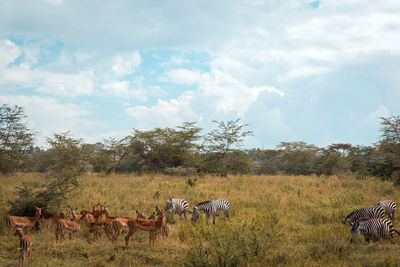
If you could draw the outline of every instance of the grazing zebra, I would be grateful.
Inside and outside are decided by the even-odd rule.
[[[396,203],[394,201],[390,200],[381,200],[383,201],[379,201],[376,205],[382,207],[387,215],[388,215],[391,220],[394,220],[394,216],[396,209]]]
[[[208,225],[208,223],[210,215],[214,216],[213,217],[213,224],[215,224],[215,217],[219,215],[219,212],[223,211],[226,217],[228,217],[228,210],[230,206],[229,202],[227,200],[223,199],[217,199],[219,200],[200,202],[202,203],[197,204],[193,209],[191,221],[195,221],[199,220],[200,212],[204,212],[206,215],[206,221]]]
[[[364,238],[367,243],[371,240],[374,242],[378,241],[381,237],[383,239],[394,238],[394,232],[400,235],[400,232],[394,228],[392,223],[389,219],[375,218],[371,219],[365,218],[359,218],[354,224],[351,229],[351,233],[352,237],[351,236],[350,242],[352,242],[354,238],[359,236],[361,232]]]
[[[342,221],[344,225],[348,222],[351,227],[357,219],[362,218],[369,218],[367,219],[376,218],[383,218],[385,214],[385,212],[383,208],[379,206],[372,206],[363,208],[360,209],[352,212]]]
[[[182,219],[181,215],[183,214],[186,220],[187,217],[186,214],[188,210],[188,204],[186,200],[182,199],[175,199],[169,198],[166,202],[165,211],[168,212],[175,214],[178,214]]]

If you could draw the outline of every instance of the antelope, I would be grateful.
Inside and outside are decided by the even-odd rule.
[[[170,231],[170,227],[166,222],[166,218],[164,217],[162,226],[160,230],[160,231],[155,233],[155,239],[160,233],[164,239],[168,237]],[[156,213],[160,211],[159,210],[157,206],[156,209],[156,211],[151,215],[147,218],[150,219],[155,219],[156,217]]]
[[[24,263],[26,256],[27,253],[29,258],[31,256],[31,252],[32,240],[31,236],[25,235],[24,236],[23,231],[21,227],[17,227],[15,234],[16,235],[18,235],[20,240],[20,244],[19,248],[20,252],[19,263],[20,265]]]
[[[53,226],[57,220],[59,216],[57,213],[52,213],[42,212],[41,216],[40,217],[40,224],[42,224],[48,227],[51,226]]]
[[[95,237],[99,236],[101,239],[101,231],[103,230],[106,234],[109,240],[112,240],[112,238],[110,235],[110,234],[112,235],[112,228],[111,230],[113,220],[109,220],[105,219],[107,220],[99,220],[92,222],[90,222],[89,226],[89,230],[91,234],[94,234],[94,238]]]
[[[134,219],[131,217],[126,217],[110,216],[107,207],[104,206],[102,212],[102,214],[105,214],[107,220],[111,220],[112,222],[112,227],[110,228],[110,232],[111,230],[113,236],[112,240],[113,242],[117,241],[118,237],[122,231],[129,231],[127,223],[129,219]]]
[[[93,215],[89,213],[84,213],[83,215],[79,214],[76,214],[75,209],[75,207],[71,207],[70,205],[67,206],[71,209],[72,215],[72,221],[79,223],[83,220],[85,220],[86,223],[89,227],[89,224],[95,220]]]
[[[65,240],[65,233],[68,232],[69,234],[69,239],[71,240],[73,234],[76,239],[76,234],[80,229],[80,224],[77,222],[72,221],[65,219],[59,219],[56,223],[56,240],[58,241],[60,237],[60,243],[64,238]]]
[[[154,244],[155,237],[154,233],[160,230],[162,226],[164,218],[164,210],[162,209],[157,212],[157,219],[145,219],[139,218],[129,219],[128,222],[129,231],[126,237],[125,238],[125,248],[129,247],[129,242],[130,238],[138,229],[144,231],[149,232],[149,246],[150,248],[152,243]]]
[[[8,216],[6,219],[6,223],[8,227],[8,229],[4,235],[8,235],[9,231],[15,227],[17,226],[22,227],[26,229],[26,231],[30,230],[35,224],[39,222],[41,213],[41,208],[39,208],[35,206],[36,211],[34,217],[26,217],[12,216]]]
[[[85,212],[86,213],[90,214],[94,216],[95,220],[101,219],[101,215],[103,214],[101,214],[103,207],[103,206],[99,201],[97,204],[93,205],[93,206],[92,210],[84,209],[81,210],[80,213],[82,216]],[[95,208],[98,206],[100,205],[100,210]]]

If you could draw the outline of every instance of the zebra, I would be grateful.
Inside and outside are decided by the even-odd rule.
[[[219,215],[219,212],[223,211],[225,216],[228,218],[228,212],[230,205],[228,201],[224,199],[218,199],[218,200],[202,202],[198,204],[193,208],[193,212],[188,211],[193,214],[192,215],[191,221],[195,221],[199,220],[200,212],[204,212],[206,215],[206,223],[208,224],[209,219],[210,215],[213,216],[213,226],[215,223],[215,217]]]
[[[362,208],[361,209],[351,212],[342,222],[344,225],[348,222],[351,227],[357,219],[362,218],[369,218],[367,219],[376,218],[383,218],[385,214],[385,212],[383,208],[379,206],[372,206],[368,207]]]
[[[186,212],[187,214],[188,208],[188,204],[186,200],[182,199],[175,199],[169,198],[166,202],[165,211],[168,212],[175,214],[178,214],[182,219],[182,214],[184,215],[185,219],[187,219]]]
[[[394,220],[394,216],[396,209],[396,203],[394,201],[390,200],[381,200],[383,201],[379,201],[376,205],[382,207],[387,215],[388,215],[391,220]]]
[[[371,239],[374,242],[378,241],[380,238],[385,239],[390,239],[394,238],[394,232],[400,235],[400,232],[394,228],[392,223],[389,219],[377,218],[370,219],[366,218],[359,218],[354,224],[351,229],[351,236],[350,242],[354,242],[352,241],[361,234],[365,237],[364,238],[368,244]]]

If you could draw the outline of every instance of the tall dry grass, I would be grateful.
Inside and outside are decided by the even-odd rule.
[[[54,232],[46,229],[31,233],[33,238],[32,258],[28,260],[28,266],[230,266],[400,266],[400,236],[396,236],[393,241],[383,241],[366,245],[361,240],[353,244],[349,244],[350,228],[342,224],[341,220],[354,209],[374,204],[381,199],[391,199],[399,203],[400,195],[399,190],[390,183],[371,178],[360,180],[351,177],[273,176],[261,176],[199,177],[194,188],[189,186],[184,178],[156,175],[137,176],[131,175],[120,175],[105,177],[87,175],[80,178],[81,188],[70,196],[69,204],[79,208],[90,208],[94,203],[107,201],[110,213],[123,216],[134,216],[136,208],[150,215],[155,206],[164,207],[167,197],[184,198],[192,206],[201,201],[224,198],[231,202],[230,216],[227,220],[221,216],[217,217],[215,226],[205,224],[204,214],[199,222],[193,224],[190,220],[180,220],[177,215],[167,217],[171,230],[169,238],[165,240],[159,237],[154,248],[148,249],[148,235],[141,233],[134,234],[129,249],[123,250],[124,241],[121,237],[116,245],[111,244],[104,235],[101,241],[90,239],[87,227],[83,226],[76,240],[67,240],[61,244],[56,243]],[[44,178],[37,174],[29,174],[0,178],[0,217],[5,218],[7,211],[6,201],[14,199],[15,186],[25,181],[38,181]],[[8,236],[0,235],[0,266],[14,266],[18,259],[18,241],[16,236]],[[4,218],[0,223],[0,231],[4,233],[5,229]],[[395,227],[400,228],[400,223],[394,220]]]

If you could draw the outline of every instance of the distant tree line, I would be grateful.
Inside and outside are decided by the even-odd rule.
[[[381,117],[381,138],[372,146],[354,146],[350,144],[331,144],[323,149],[303,142],[282,142],[274,149],[261,150],[257,149],[246,150],[242,146],[243,139],[252,134],[239,119],[225,122],[214,121],[216,128],[208,133],[202,135],[202,129],[193,122],[186,122],[174,128],[167,127],[148,130],[135,129],[127,136],[121,139],[111,138],[104,140],[104,148],[98,149],[95,145],[85,144],[79,139],[72,138],[69,133],[56,134],[47,140],[50,148],[46,150],[35,147],[33,142],[35,133],[24,124],[25,115],[22,107],[3,105],[0,109],[0,172],[6,174],[18,171],[52,173],[61,177],[69,176],[74,177],[86,171],[91,171],[105,174],[127,172],[145,173],[160,172],[175,175],[189,175],[209,173],[220,175],[254,173],[252,174],[329,175],[346,173],[356,175],[357,177],[374,176],[400,183],[400,116]]]

